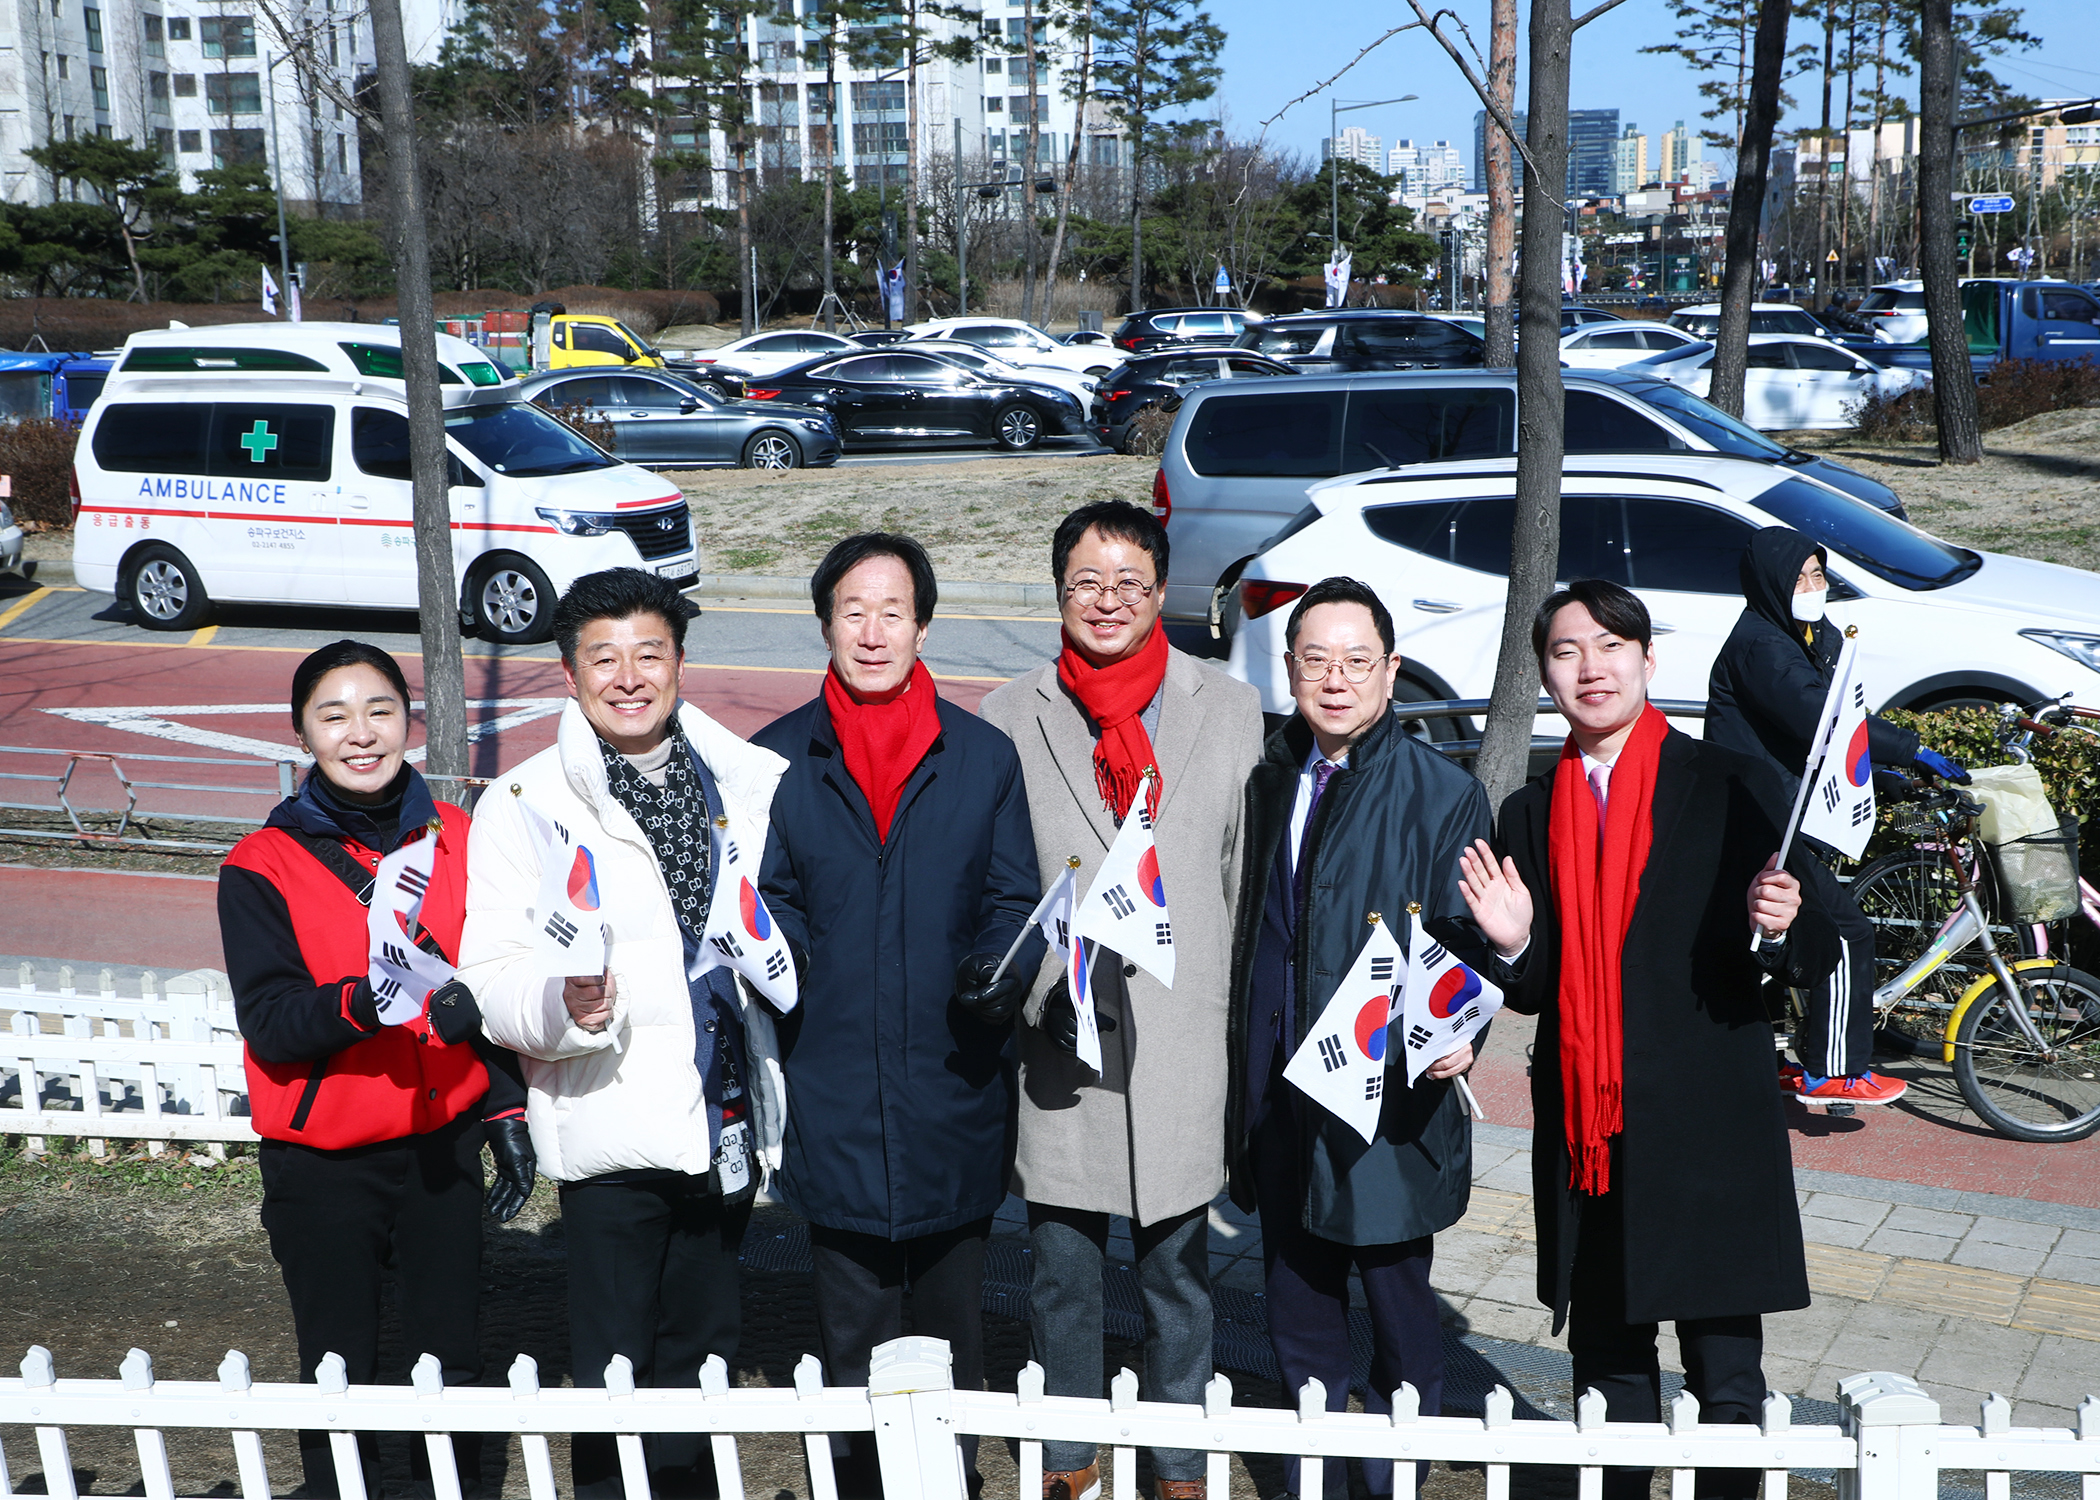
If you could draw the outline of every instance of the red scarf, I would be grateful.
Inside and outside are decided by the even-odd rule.
[[[824,696],[847,770],[869,801],[879,840],[886,842],[904,785],[940,734],[936,690],[925,664],[918,662],[902,688],[880,699],[859,699],[837,675],[835,668],[825,673]]]
[[[1559,992],[1563,1126],[1571,1158],[1571,1186],[1594,1195],[1610,1188],[1610,1141],[1623,1127],[1623,1038],[1622,951],[1653,838],[1652,805],[1661,744],[1669,728],[1665,716],[1649,705],[1635,725],[1611,770],[1601,839],[1595,798],[1583,771],[1581,753],[1571,735],[1563,747],[1552,790],[1549,819],[1549,859],[1562,946]]]
[[[1160,691],[1170,652],[1163,624],[1157,622],[1145,644],[1132,654],[1102,667],[1093,666],[1081,653],[1067,632],[1058,662],[1058,678],[1101,729],[1094,756],[1098,791],[1119,822],[1126,816],[1145,770],[1154,770],[1147,796],[1148,812],[1156,816],[1162,789],[1153,750],[1140,716]]]

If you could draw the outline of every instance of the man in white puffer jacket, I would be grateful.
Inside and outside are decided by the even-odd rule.
[[[522,1057],[529,1087],[528,1121],[542,1173],[558,1182],[569,1261],[568,1311],[575,1386],[602,1387],[608,1361],[625,1354],[638,1387],[693,1387],[709,1354],[734,1362],[739,1329],[739,1250],[760,1171],[777,1163],[784,1101],[771,1017],[722,967],[691,979],[715,879],[711,825],[725,816],[727,837],[752,850],[765,847],[772,795],[786,763],[679,701],[688,606],[671,583],[639,569],[612,569],[577,580],[552,616],[573,701],[563,709],[555,745],[497,779],[481,800],[472,833],[460,976],[480,999],[486,1032]],[[592,854],[607,942],[603,974],[545,978],[532,952],[543,857],[532,814],[565,828]],[[705,1487],[702,1438],[662,1433],[646,1439],[653,1491],[672,1495]],[[572,1439],[572,1468],[579,1497],[623,1494],[614,1438],[581,1433]]]

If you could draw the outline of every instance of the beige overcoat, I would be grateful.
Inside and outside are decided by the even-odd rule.
[[[1047,956],[1031,990],[1020,1038],[1021,1094],[1014,1190],[1030,1202],[1122,1215],[1149,1224],[1211,1201],[1223,1183],[1223,1123],[1227,1092],[1226,1026],[1233,910],[1239,888],[1240,822],[1247,774],[1260,757],[1263,735],[1258,693],[1215,668],[1177,650],[1170,652],[1153,746],[1163,783],[1154,836],[1175,939],[1175,985],[1171,992],[1144,970],[1125,965],[1128,997],[1116,1031],[1103,1035],[1104,1073],[1098,1078],[1035,1027],[1044,995],[1062,972],[1055,955]],[[982,701],[981,716],[1010,735],[1019,751],[1045,889],[1073,854],[1081,858],[1077,889],[1083,898],[1118,829],[1097,788],[1093,760],[1097,734],[1087,714],[1058,681],[1054,662],[1003,685]]]

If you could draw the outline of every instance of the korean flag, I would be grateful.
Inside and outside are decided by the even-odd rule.
[[[1381,1114],[1389,1048],[1389,1022],[1404,985],[1407,960],[1386,924],[1373,917],[1368,938],[1348,972],[1283,1072],[1287,1081],[1371,1142]]]
[[[523,806],[543,863],[541,881],[533,910],[535,958],[543,975],[550,978],[597,976],[606,970],[606,944],[594,854],[564,826],[524,802]]]
[[[1869,699],[1855,638],[1846,638],[1823,710],[1822,724],[1826,730],[1819,761],[1812,757],[1806,775],[1810,781],[1798,831],[1858,859],[1874,831],[1876,812],[1870,746]]]
[[[455,978],[456,969],[439,955],[420,949],[414,941],[421,909],[434,872],[438,826],[434,824],[423,836],[405,843],[382,860],[375,875],[368,915],[369,977],[382,1024],[403,1025],[422,1013],[432,992]]]
[[[1068,988],[1076,1015],[1076,1049],[1079,1060],[1099,1075],[1103,1061],[1097,1020],[1091,992],[1092,972],[1098,949],[1092,950],[1075,933],[1076,873],[1080,860],[1072,857],[1030,914],[1029,922],[1039,927],[1050,947],[1064,959]]]
[[[1503,993],[1436,941],[1425,929],[1418,912],[1413,914],[1403,1004],[1397,1019],[1411,1087],[1427,1067],[1471,1040],[1503,1005]]]
[[[1149,972],[1171,990],[1176,967],[1170,918],[1147,804],[1147,788],[1142,780],[1116,838],[1079,907],[1073,926],[1074,937],[1091,938]],[[1073,992],[1076,1005],[1080,991],[1075,987]]]
[[[710,967],[724,966],[739,974],[781,1014],[794,1009],[800,997],[792,956],[757,887],[753,840],[731,836],[727,816],[716,818],[714,833],[716,869],[714,892],[701,945],[691,976],[696,978]]]

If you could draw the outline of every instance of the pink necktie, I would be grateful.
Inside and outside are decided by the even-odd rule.
[[[1599,764],[1591,770],[1587,778],[1596,803],[1601,830],[1605,816],[1608,800],[1608,784],[1612,768],[1608,765]]]

